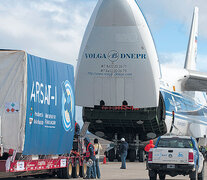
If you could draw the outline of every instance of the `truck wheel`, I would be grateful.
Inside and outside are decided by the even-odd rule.
[[[87,164],[86,160],[84,160],[82,166],[80,166],[80,175],[79,173],[80,177],[86,178],[87,174]]]
[[[69,179],[72,178],[72,162],[70,161],[69,160],[67,168],[65,168],[61,171],[63,171],[63,176],[65,179]]]
[[[129,160],[130,162],[134,162],[136,159],[136,150],[134,149],[130,149],[129,154]]]
[[[201,172],[199,173],[198,174],[198,180],[204,180],[204,173],[205,175],[204,167],[205,163],[203,163],[203,167]]]
[[[194,172],[193,170],[190,174],[190,180],[197,180],[197,176],[198,174],[196,169]]]
[[[139,149],[139,162],[144,162],[144,150],[143,149]]]
[[[149,174],[150,180],[157,180],[157,172],[153,170],[149,170]]]
[[[166,175],[162,173],[159,173],[159,179],[161,180],[165,180]]]
[[[80,169],[80,165],[78,160],[76,160],[74,165],[72,169],[72,177],[74,178],[78,178],[79,177]]]
[[[111,162],[113,162],[115,158],[115,151],[116,150],[112,149],[108,151],[108,160]]]

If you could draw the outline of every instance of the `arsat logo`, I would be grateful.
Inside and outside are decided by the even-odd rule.
[[[63,91],[62,96],[62,120],[65,131],[69,131],[71,129],[72,125],[72,120],[74,116],[75,111],[74,96],[72,89],[72,88],[69,81],[67,80],[64,82],[62,82],[62,93]]]
[[[113,50],[109,52],[108,55],[108,59],[112,62],[114,62],[118,60],[119,58],[119,53],[117,51]]]

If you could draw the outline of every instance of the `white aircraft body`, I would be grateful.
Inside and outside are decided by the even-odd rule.
[[[198,8],[195,7],[184,69],[160,69],[160,66],[154,42],[148,25],[140,9],[136,0],[99,0],[88,24],[82,43],[79,55],[76,73],[75,92],[76,90],[76,105],[83,106],[83,122],[90,122],[89,131],[103,138],[117,142],[121,137],[125,137],[130,144],[130,153],[131,161],[136,155],[136,150],[140,142],[154,138],[167,133],[182,135],[190,135],[196,138],[206,138],[207,130],[207,108],[206,103],[207,79],[207,74],[196,71],[197,38],[198,34]],[[111,154],[115,156],[116,148]]]

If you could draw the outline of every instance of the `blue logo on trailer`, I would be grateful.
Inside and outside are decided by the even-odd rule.
[[[71,122],[72,124],[72,119],[74,115],[74,95],[72,89],[72,88],[69,81],[66,80],[66,81],[62,83],[62,118],[63,126],[65,130],[65,131],[69,131],[71,129],[72,125]]]

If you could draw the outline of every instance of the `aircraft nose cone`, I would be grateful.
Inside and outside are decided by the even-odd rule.
[[[127,0],[103,0],[101,4],[100,8],[95,21],[95,26],[135,26],[136,24],[134,16],[130,6]]]
[[[129,106],[141,108],[150,107],[157,107],[159,98],[159,63],[153,40],[147,24],[140,9],[135,0],[99,0],[90,19],[83,39],[79,55],[76,76],[76,104],[87,107],[94,107],[94,105],[100,105],[103,100],[105,106],[121,106],[126,101]]]

